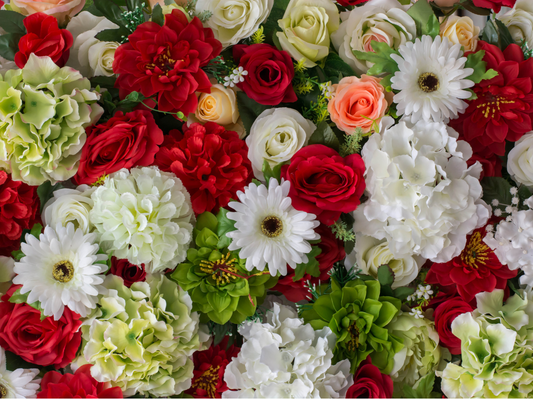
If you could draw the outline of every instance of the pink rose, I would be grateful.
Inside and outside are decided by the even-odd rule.
[[[40,12],[53,16],[57,19],[60,25],[64,25],[69,22],[67,21],[81,11],[85,5],[86,0],[11,0],[10,5],[13,10],[25,15],[31,15]]]

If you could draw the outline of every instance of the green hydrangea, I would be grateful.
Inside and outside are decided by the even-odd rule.
[[[81,155],[81,151],[86,139],[85,128],[95,123],[103,113],[102,108],[96,103],[100,96],[97,92],[91,91],[91,83],[77,71],[68,67],[60,68],[48,57],[38,57],[32,53],[24,69],[7,71],[4,77],[0,76],[0,167],[10,171],[14,180],[21,180],[31,185],[38,185],[48,180],[53,183],[71,178],[77,171]]]
[[[190,387],[193,370],[192,354],[201,348],[203,342],[208,339],[208,335],[200,330],[198,313],[192,311],[192,304],[189,294],[164,276],[147,278],[147,282],[136,282],[129,288],[124,285],[122,278],[108,274],[104,283],[107,292],[101,296],[98,306],[82,325],[83,340],[82,353],[75,364],[91,363],[91,375],[100,382],[111,382],[113,386],[119,386],[127,397],[136,394],[167,397],[179,394]]]
[[[193,311],[199,311],[215,323],[224,324],[229,321],[236,324],[243,322],[248,317],[254,315],[258,304],[262,302],[266,294],[266,290],[274,286],[278,278],[272,277],[268,271],[262,272],[255,270],[249,271],[245,270],[245,260],[239,259],[239,252],[227,250],[229,242],[224,235],[218,236],[216,232],[220,232],[220,225],[217,217],[208,211],[199,216],[197,224],[193,234],[196,247],[188,250],[186,262],[179,264],[171,276],[184,289],[190,292],[193,303]]]
[[[403,348],[401,339],[390,333],[388,325],[397,314],[401,306],[401,300],[386,296],[380,296],[380,283],[372,279],[367,280],[357,279],[348,282],[342,289],[333,279],[331,293],[322,295],[312,304],[312,308],[303,310],[301,316],[317,330],[327,326],[336,334],[337,340],[334,352],[334,362],[346,359],[351,360],[351,373],[355,371],[361,362],[370,355],[373,364],[379,368],[384,374],[391,374],[394,362],[394,355]]]

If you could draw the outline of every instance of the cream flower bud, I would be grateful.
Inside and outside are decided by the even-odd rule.
[[[507,164],[507,168],[509,173],[516,183],[523,184],[529,188],[533,188],[533,132],[530,132],[525,135],[516,142],[514,148],[509,152]]]
[[[465,52],[475,50],[477,46],[480,28],[476,26],[470,17],[466,17],[450,16],[440,27],[440,35],[443,39],[445,37],[454,44],[459,44],[463,46]]]
[[[95,189],[86,185],[82,185],[75,189],[61,189],[54,191],[53,196],[45,205],[43,210],[42,217],[44,225],[56,226],[58,224],[66,227],[69,222],[73,223],[76,229],[81,229],[85,235],[89,233],[95,228],[90,221],[89,214],[93,206],[93,202],[91,198],[91,194]]]

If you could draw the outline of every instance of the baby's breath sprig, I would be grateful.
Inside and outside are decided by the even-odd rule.
[[[524,59],[527,59],[533,57],[533,49],[530,49],[526,40],[523,40],[521,46],[524,55]]]
[[[196,6],[197,0],[188,0],[184,8],[189,16],[192,17],[198,17],[202,23],[205,23],[212,16],[212,12],[205,10],[198,13],[196,11]]]
[[[339,154],[343,157],[353,154],[358,154],[361,149],[361,142],[364,136],[362,129],[363,128],[357,127],[353,134],[344,136],[344,143],[341,144],[339,148]]]
[[[355,234],[352,229],[348,227],[346,223],[340,219],[330,226],[332,232],[336,237],[336,238],[345,242],[354,241],[355,239]]]
[[[427,306],[432,298],[434,297],[434,292],[431,287],[431,285],[427,285],[419,284],[417,290],[413,294],[408,296],[406,300],[409,302],[414,302],[418,305],[410,307],[412,312],[408,313],[418,319],[424,318],[423,312],[423,308]]]
[[[145,22],[144,13],[142,7],[137,6],[131,11],[125,11],[121,13],[122,17],[125,21],[125,27],[133,33],[138,26]]]
[[[260,25],[259,29],[252,34],[249,40],[250,42],[250,44],[259,44],[264,43],[265,39],[264,31],[264,27]]]

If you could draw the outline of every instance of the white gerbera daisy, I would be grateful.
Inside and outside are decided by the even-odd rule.
[[[399,55],[394,54],[390,56],[398,63],[399,71],[391,78],[392,88],[401,92],[394,96],[394,101],[397,105],[397,115],[411,116],[413,123],[421,119],[428,121],[445,122],[456,117],[467,108],[467,103],[461,99],[468,99],[472,94],[465,89],[474,86],[474,82],[465,78],[473,74],[473,68],[463,68],[467,60],[463,55],[460,44],[453,45],[447,38],[442,39],[438,35],[434,40],[429,36],[423,36],[421,40],[417,38],[415,42],[409,42],[399,47]]]
[[[34,379],[40,373],[37,368],[27,369],[19,368],[14,371],[8,371],[6,365],[5,351],[0,346],[0,398],[4,399],[5,398],[36,398],[36,393],[40,387],[40,378]]]
[[[99,247],[95,242],[96,232],[85,235],[81,229],[75,229],[73,223],[69,222],[65,228],[59,224],[54,228],[47,226],[38,239],[28,233],[26,237],[26,243],[22,243],[21,249],[25,256],[20,261],[15,263],[14,271],[18,275],[13,279],[13,283],[22,285],[21,294],[29,293],[27,303],[39,301],[46,316],[53,316],[56,321],[61,318],[65,306],[84,317],[95,307],[100,284],[104,281],[102,274],[106,266],[97,262],[107,260],[107,255],[97,254]]]
[[[240,250],[240,258],[246,258],[246,270],[251,271],[254,267],[261,271],[265,269],[266,263],[272,276],[276,275],[278,271],[283,275],[287,275],[287,264],[295,269],[298,264],[308,262],[307,254],[312,248],[308,241],[321,238],[314,230],[319,224],[315,215],[296,210],[291,205],[291,200],[288,196],[290,188],[290,181],[284,181],[280,186],[276,179],[271,178],[268,189],[265,185],[258,186],[252,182],[243,192],[237,192],[240,202],[230,202],[228,206],[237,211],[226,213],[229,219],[236,221],[235,226],[238,230],[227,233],[228,237],[232,239],[229,250]]]

